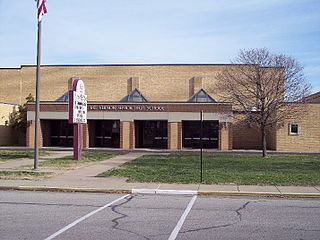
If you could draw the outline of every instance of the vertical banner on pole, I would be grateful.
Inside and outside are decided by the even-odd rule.
[[[73,146],[74,160],[81,160],[82,145],[83,133],[82,135],[83,129],[82,125],[87,123],[87,95],[85,95],[85,87],[83,81],[78,78],[73,78],[71,89],[69,91],[69,124],[73,124]]]

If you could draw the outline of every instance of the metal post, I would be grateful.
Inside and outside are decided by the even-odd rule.
[[[41,21],[39,22],[38,20],[38,25],[37,44],[37,59],[36,78],[36,100],[35,119],[35,130],[34,149],[34,170],[38,170],[39,147],[39,136],[40,122],[39,118],[40,106],[40,70],[41,50]]]
[[[203,145],[202,141],[203,135],[203,111],[201,111],[200,114],[200,173],[201,171],[200,179],[200,183],[204,182],[203,181]]]

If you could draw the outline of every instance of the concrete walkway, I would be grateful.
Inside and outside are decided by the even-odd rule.
[[[216,185],[194,184],[170,184],[148,183],[128,183],[125,178],[115,178],[117,177],[104,178],[94,177],[101,173],[121,165],[126,162],[131,161],[143,155],[150,154],[145,152],[130,152],[130,153],[122,155],[103,161],[81,166],[77,169],[57,171],[55,176],[39,180],[0,180],[0,189],[31,190],[56,191],[74,191],[97,192],[126,192],[141,193],[164,194],[190,194],[244,196],[263,196],[286,197],[305,197],[320,198],[320,186],[312,187],[282,186],[254,186],[230,184],[231,185]],[[25,159],[13,161],[13,163],[0,164],[1,171],[4,166],[13,168],[25,163]],[[60,156],[64,156],[72,154],[71,152],[60,152],[60,153],[49,155],[53,158]],[[30,165],[30,158],[28,162]]]
[[[83,166],[76,169],[69,170],[65,172],[60,175],[52,177],[49,181],[63,181],[67,182],[75,180],[79,181],[80,180],[84,181],[88,181],[92,178],[94,178],[99,174],[106,171],[119,166],[129,161],[131,161],[135,159],[144,155],[143,153],[127,153],[129,154],[115,156],[115,157],[106,160],[93,163],[92,164]],[[99,178],[95,180],[101,180],[101,178]]]

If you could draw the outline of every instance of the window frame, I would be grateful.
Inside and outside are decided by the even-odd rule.
[[[296,136],[300,134],[300,128],[298,123],[290,123],[288,126],[288,131],[289,135],[294,136]],[[295,126],[296,126],[297,131],[295,132],[292,131],[292,127]]]

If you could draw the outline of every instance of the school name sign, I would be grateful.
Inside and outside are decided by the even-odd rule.
[[[88,108],[93,111],[95,110],[102,111],[141,111],[146,112],[150,111],[155,112],[161,112],[166,111],[165,107],[164,106],[144,105],[90,105]]]

